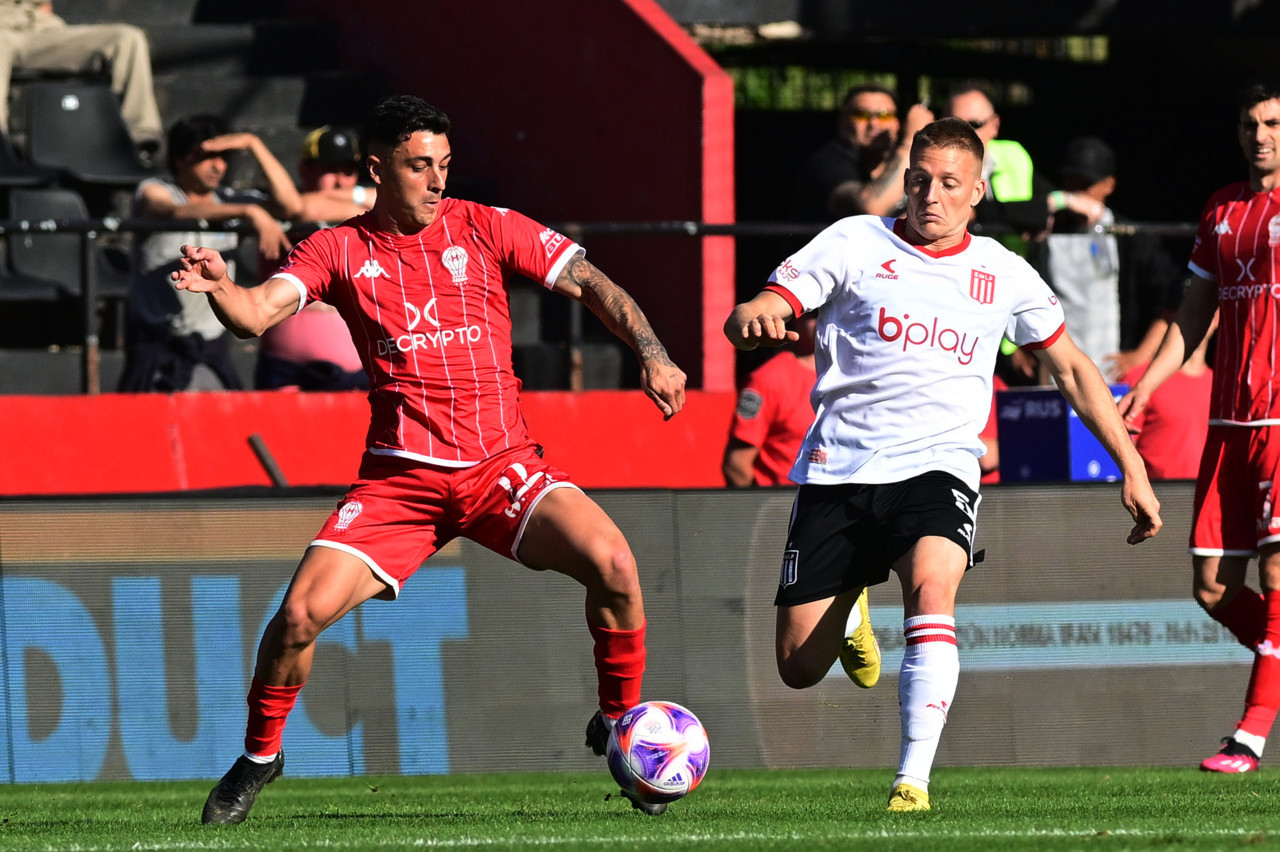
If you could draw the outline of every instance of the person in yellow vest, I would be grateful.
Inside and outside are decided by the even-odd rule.
[[[1029,153],[1021,144],[1013,140],[999,138],[1000,119],[987,92],[975,84],[964,84],[951,92],[948,113],[969,123],[984,144],[983,179],[988,183],[984,202],[977,206],[974,222],[980,226],[1007,226],[1015,230],[1013,235],[1000,234],[998,229],[991,229],[1011,249],[1025,256],[1027,241],[1047,231],[1050,211],[1049,195],[1053,188],[1049,183],[1037,176]]]

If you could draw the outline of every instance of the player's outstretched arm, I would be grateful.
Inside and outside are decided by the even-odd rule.
[[[1187,358],[1198,346],[1214,325],[1217,308],[1216,283],[1192,274],[1174,319],[1169,324],[1157,351],[1143,375],[1133,387],[1117,404],[1126,422],[1133,423],[1146,406],[1151,396],[1164,381],[1179,370]]]
[[[178,269],[171,276],[176,289],[206,294],[215,314],[223,325],[240,339],[258,336],[296,311],[300,297],[297,288],[290,282],[282,278],[272,278],[257,287],[249,288],[239,286],[228,277],[226,263],[218,251],[209,248],[183,245]]]
[[[654,332],[643,312],[632,297],[579,253],[563,268],[554,285],[554,290],[582,303],[635,352],[640,362],[642,388],[663,414],[665,419],[669,419],[681,410],[685,401],[686,375],[671,359]]]
[[[1063,395],[1118,465],[1123,476],[1121,500],[1135,522],[1127,538],[1128,543],[1135,544],[1157,535],[1163,523],[1159,515],[1160,504],[1153,491],[1146,473],[1145,466],[1132,441],[1115,403],[1110,389],[1095,365],[1076,345],[1065,331],[1053,344],[1036,352],[1052,373]]]
[[[800,335],[795,331],[786,329],[786,323],[795,315],[790,305],[781,295],[766,289],[749,302],[737,305],[725,322],[723,330],[728,341],[738,349],[751,350],[759,346],[776,347],[798,340]]]

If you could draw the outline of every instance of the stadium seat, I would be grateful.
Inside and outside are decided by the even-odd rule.
[[[75,232],[48,232],[37,229],[11,231],[7,238],[9,264],[14,273],[32,279],[56,282],[69,295],[79,297],[85,292],[81,251],[82,234]],[[62,188],[12,188],[8,194],[8,218],[13,220],[52,221],[78,221],[90,218],[85,202],[74,190]],[[127,265],[112,262],[104,251],[95,244],[89,248],[92,252],[97,296],[101,299],[126,299],[131,278]]]
[[[43,82],[30,85],[25,95],[28,125],[27,145],[31,162],[38,167],[56,170],[82,183],[116,186],[132,186],[155,173],[140,160],[128,131],[115,96],[107,86],[80,82]]]
[[[36,167],[22,159],[15,150],[9,139],[0,133],[0,187],[12,187],[21,186],[25,187],[46,185],[52,183],[58,176],[57,172]]]

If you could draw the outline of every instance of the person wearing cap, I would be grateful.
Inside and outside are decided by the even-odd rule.
[[[333,306],[315,300],[262,335],[255,372],[255,387],[259,390],[340,391],[367,389],[369,383],[345,322]],[[358,184],[362,159],[355,132],[323,125],[309,133],[300,148],[299,175],[302,183],[301,210],[295,220],[313,224],[338,224],[372,209],[377,189]]]
[[[302,145],[299,164],[299,174],[302,185],[302,210],[298,217],[303,222],[339,223],[371,209],[376,198],[376,188],[364,186],[358,182],[362,158],[355,133],[346,129],[322,126],[308,134]]]

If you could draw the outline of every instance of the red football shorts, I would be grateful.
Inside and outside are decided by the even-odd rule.
[[[1199,469],[1195,494],[1190,549],[1193,554],[1205,556],[1250,556],[1257,553],[1260,546],[1280,540],[1280,517],[1273,517],[1277,480],[1280,476],[1280,433],[1275,426],[1246,427],[1210,426]]]
[[[340,549],[358,557],[386,584],[393,597],[424,561],[457,536],[465,537],[514,560],[528,519],[540,499],[556,487],[576,487],[564,472],[543,461],[533,444],[508,450],[469,468],[443,468],[393,456],[364,454],[358,478],[310,544]]]

